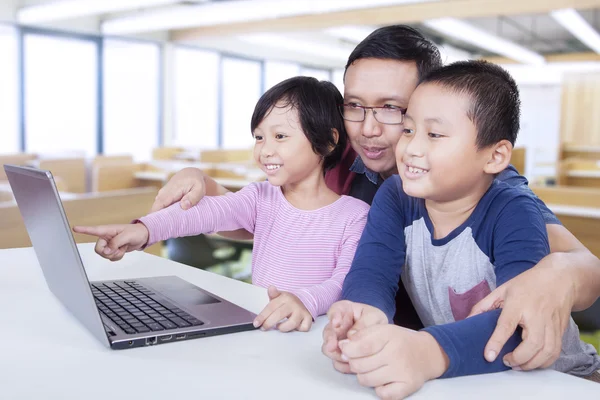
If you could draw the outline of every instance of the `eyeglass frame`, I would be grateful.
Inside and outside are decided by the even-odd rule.
[[[363,122],[366,120],[367,110],[370,109],[376,121],[382,124],[389,125],[400,125],[404,123],[404,117],[408,108],[393,106],[398,108],[401,112],[402,117],[402,121],[398,123],[388,123],[379,121],[376,116],[377,113],[375,109],[384,109],[386,106],[373,106],[371,107],[367,106],[355,105],[352,107],[363,109],[363,119],[359,121],[349,120],[344,117],[344,110],[343,112],[345,106],[350,106],[349,103],[338,104],[338,109],[342,117],[345,121],[354,122]]]

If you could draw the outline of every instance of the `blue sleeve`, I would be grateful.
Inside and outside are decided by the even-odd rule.
[[[561,224],[560,220],[556,216],[536,194],[531,189],[528,185],[527,179],[519,174],[515,168],[510,164],[503,172],[498,175],[497,180],[504,182],[520,190],[522,194],[526,195],[532,198],[541,212],[544,219],[545,224]]]
[[[509,201],[499,213],[491,234],[492,246],[490,258],[495,267],[497,287],[534,266],[550,252],[545,225],[541,214],[534,201],[529,196],[519,196]],[[508,369],[502,362],[503,355],[514,350],[521,340],[520,331],[515,332],[494,362],[488,363],[484,357],[484,349],[496,326],[501,310],[496,310],[457,322],[425,328],[438,342],[449,357],[450,366],[442,378],[496,372]]]
[[[350,270],[345,279],[342,292],[342,299],[370,305],[380,309],[387,315],[388,319],[392,321],[395,311],[395,298],[402,266],[405,260],[405,245],[403,215],[400,194],[400,180],[395,175],[384,182],[376,194],[369,212],[366,225],[358,245]]]

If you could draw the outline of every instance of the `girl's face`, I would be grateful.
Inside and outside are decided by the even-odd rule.
[[[318,174],[322,174],[322,157],[313,151],[311,144],[305,135],[301,127],[297,110],[278,102],[256,128],[253,134],[255,139],[254,154],[255,161],[266,174],[270,183],[276,186],[290,185],[297,184],[309,177]]]

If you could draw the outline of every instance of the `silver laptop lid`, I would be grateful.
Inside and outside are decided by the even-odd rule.
[[[12,190],[49,289],[76,318],[96,337],[107,346],[110,345],[91,291],[88,279],[68,222],[51,172],[34,168],[9,165],[4,166]]]

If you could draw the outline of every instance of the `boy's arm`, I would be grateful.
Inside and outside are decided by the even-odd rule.
[[[150,234],[147,247],[159,241],[177,237],[190,236],[205,233],[212,233],[223,230],[229,230],[244,229],[250,232],[254,232],[257,205],[259,193],[259,184],[252,184],[237,192],[213,197],[204,197],[198,204],[187,210],[183,210],[178,203],[172,205],[164,209],[146,216],[139,219],[148,229]]]
[[[311,314],[314,320],[317,316],[325,314],[333,303],[339,300],[342,290],[342,286],[352,263],[356,250],[357,246],[366,223],[368,211],[368,207],[365,206],[364,212],[352,221],[348,222],[341,246],[341,250],[335,268],[331,277],[322,283],[311,287],[290,291],[297,296]]]
[[[404,222],[400,190],[401,183],[399,177],[395,176],[386,180],[376,194],[369,212],[366,225],[358,245],[352,265],[343,285],[342,299],[373,306],[383,311],[391,322],[395,312],[395,299],[402,267],[405,261],[405,251]]]
[[[510,201],[499,214],[493,233],[492,261],[495,266],[496,284],[501,285],[521,273],[531,268],[550,252],[543,218],[535,203],[528,197],[518,197]],[[425,328],[438,342],[449,358],[451,364],[443,377],[449,377],[496,372],[508,369],[502,362],[502,357],[496,357],[494,362],[488,362],[483,356],[485,346],[496,326],[501,310],[494,310],[453,323]],[[513,350],[521,342],[521,332],[517,329],[499,353],[503,355]],[[488,359],[494,358],[486,355]]]

